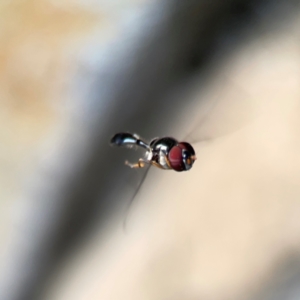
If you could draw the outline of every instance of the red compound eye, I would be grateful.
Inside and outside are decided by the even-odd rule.
[[[192,166],[196,158],[195,156],[195,152],[193,148],[190,144],[185,142],[182,142],[177,145],[171,148],[171,149],[168,156],[171,167],[176,171],[185,171],[189,170]]]
[[[173,146],[170,151],[168,156],[171,167],[176,171],[182,171],[185,169],[184,166],[182,152],[182,148],[179,146]]]

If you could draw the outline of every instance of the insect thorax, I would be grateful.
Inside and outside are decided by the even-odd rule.
[[[176,145],[177,145],[178,141],[172,138],[167,137],[165,138],[161,138],[155,139],[151,141],[150,146],[152,150],[152,154],[151,152],[152,157],[151,159],[156,162],[160,165],[165,169],[170,169],[170,167],[168,161],[168,156],[170,149]]]

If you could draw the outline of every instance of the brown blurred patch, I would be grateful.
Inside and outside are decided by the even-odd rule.
[[[97,16],[72,6],[69,10],[57,7],[46,1],[30,0],[32,1],[15,1],[0,10],[2,27],[0,38],[2,46],[0,50],[0,76],[1,110],[6,111],[14,129],[13,135],[21,137],[28,130],[33,132],[26,134],[26,140],[35,139],[45,126],[55,118],[53,110],[50,105],[51,101],[61,101],[59,94],[63,88],[64,78],[67,74],[70,67],[65,60],[65,51],[72,41],[77,40],[85,34],[97,20]],[[0,127],[5,130],[4,126]]]

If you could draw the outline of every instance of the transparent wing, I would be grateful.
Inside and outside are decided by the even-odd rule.
[[[239,89],[238,89],[233,92],[226,93],[221,89],[210,99],[208,99],[206,105],[197,109],[202,111],[201,112],[199,117],[195,119],[192,125],[192,130],[180,141],[185,141],[190,143],[194,146],[199,143],[213,140],[227,136],[245,128],[245,127],[250,126],[256,120],[259,115],[253,108],[253,100],[251,96]],[[123,226],[125,231],[130,210],[135,199],[148,175],[151,165],[149,165],[144,172],[140,181],[133,195],[128,204],[125,214]],[[142,171],[140,168],[138,171]]]
[[[130,209],[134,201],[134,200],[139,192],[147,176],[151,166],[150,164],[148,165],[147,165],[143,171],[144,171],[144,174],[143,174],[141,179],[132,197],[128,203],[128,204],[125,211],[125,215],[123,223],[123,230],[126,231],[127,221],[130,211]]]
[[[214,140],[232,134],[249,126],[261,115],[261,112],[257,110],[256,102],[252,95],[246,92],[244,89],[232,84],[232,87],[229,83],[221,85],[221,86],[217,92],[208,97],[206,105],[203,105],[202,109],[202,113],[198,119],[195,117],[189,133],[186,135],[185,140],[193,144],[206,141]],[[201,107],[195,108],[194,111],[201,109]]]

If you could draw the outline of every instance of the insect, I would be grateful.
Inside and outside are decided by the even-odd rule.
[[[191,169],[196,159],[195,152],[193,148],[189,143],[185,142],[179,142],[175,139],[170,137],[156,138],[152,140],[149,144],[142,140],[140,138],[138,135],[129,133],[117,133],[112,137],[111,141],[111,145],[116,146],[122,146],[131,147],[135,145],[139,147],[143,148],[147,151],[145,160],[141,157],[137,163],[132,164],[127,161],[126,160],[125,164],[132,168],[143,168],[146,164],[151,165],[164,170],[173,170],[178,172],[187,171]]]

